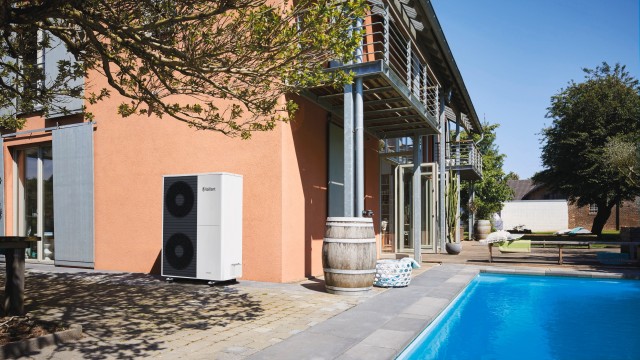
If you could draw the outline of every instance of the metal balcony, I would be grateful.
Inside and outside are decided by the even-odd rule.
[[[482,179],[482,156],[472,141],[462,141],[458,142],[448,142],[447,145],[445,158],[447,170],[460,171],[461,180],[472,180],[474,181]],[[439,159],[438,150],[439,148],[436,144],[436,159]]]
[[[363,31],[362,48],[356,55],[356,59],[353,63],[345,64],[337,62],[329,62],[328,71],[342,70],[354,73],[356,77],[362,77],[364,84],[364,121],[365,131],[379,138],[393,138],[418,134],[425,135],[438,133],[439,96],[440,84],[429,67],[423,54],[404,27],[400,26],[401,18],[397,18],[384,2],[372,2],[371,13],[364,20],[361,27]],[[342,90],[327,86],[307,90],[304,95],[329,111],[338,118],[343,118],[344,95]]]

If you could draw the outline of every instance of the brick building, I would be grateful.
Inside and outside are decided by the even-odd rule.
[[[618,230],[622,227],[635,227],[640,226],[640,197],[632,201],[625,201],[614,207],[610,216],[603,230]],[[514,200],[550,200],[567,199],[563,195],[549,191],[545,186],[535,184],[529,179],[523,180],[509,180],[508,184],[514,191]],[[579,207],[574,204],[568,203],[568,222],[569,228],[580,226],[590,229],[597,212],[597,207],[595,204],[588,206]]]

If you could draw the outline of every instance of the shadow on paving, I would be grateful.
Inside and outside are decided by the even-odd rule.
[[[211,330],[222,329],[234,322],[243,322],[259,318],[263,313],[260,303],[250,295],[232,285],[210,287],[206,285],[185,282],[167,283],[151,276],[139,274],[102,274],[85,272],[73,273],[45,273],[26,271],[25,307],[29,315],[40,319],[56,321],[65,325],[76,324],[82,325],[85,338],[79,342],[58,345],[56,351],[68,350],[95,359],[111,357],[147,357],[149,352],[162,351],[165,337],[179,338],[181,332],[186,333],[190,330]]]

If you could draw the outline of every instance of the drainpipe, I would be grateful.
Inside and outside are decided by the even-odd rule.
[[[363,113],[363,79],[360,77],[355,79],[355,90],[354,94],[355,98],[355,129],[355,140],[354,144],[355,148],[355,188],[356,204],[355,213],[357,217],[363,217],[365,195],[364,186],[364,158]]]
[[[355,142],[354,140],[355,154],[355,216],[359,217],[363,217],[365,193],[364,188],[364,158],[363,113],[363,78],[359,77],[355,79],[354,106],[355,117],[354,122]],[[356,63],[362,63],[363,57],[362,39],[359,46],[356,50],[355,59]],[[363,19],[359,18],[356,22],[358,30],[363,28]]]
[[[481,135],[480,139],[476,142],[473,144],[476,146],[481,142],[484,140],[484,132],[482,132]]]
[[[363,134],[363,78],[355,78],[355,84],[345,85],[344,90],[344,217],[362,217],[364,208],[364,157]],[[361,63],[363,54],[362,43],[360,39],[360,45],[355,52],[355,63]],[[355,29],[361,29],[363,26],[363,19],[356,19]]]
[[[354,217],[354,175],[353,171],[354,161],[354,133],[353,129],[354,107],[354,98],[353,85],[349,84],[344,86],[344,156],[344,189],[344,217]]]

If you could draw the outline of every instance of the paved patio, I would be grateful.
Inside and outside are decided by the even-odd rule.
[[[210,287],[203,283],[187,282],[168,283],[157,277],[142,274],[106,273],[29,264],[27,272],[26,307],[31,316],[72,324],[82,324],[85,337],[78,342],[51,347],[29,355],[34,359],[188,358],[193,359],[390,359],[399,351],[455,297],[478,272],[483,270],[536,273],[579,273],[585,276],[639,276],[638,268],[603,268],[582,260],[585,250],[578,250],[574,258],[568,251],[565,266],[555,265],[557,250],[535,253],[529,263],[523,264],[522,255],[499,257],[498,262],[488,266],[486,247],[467,242],[461,256],[428,255],[423,268],[418,271],[409,287],[398,289],[375,289],[367,296],[351,297],[330,295],[324,292],[322,279],[315,279],[293,284],[279,284],[244,281],[229,285]]]

